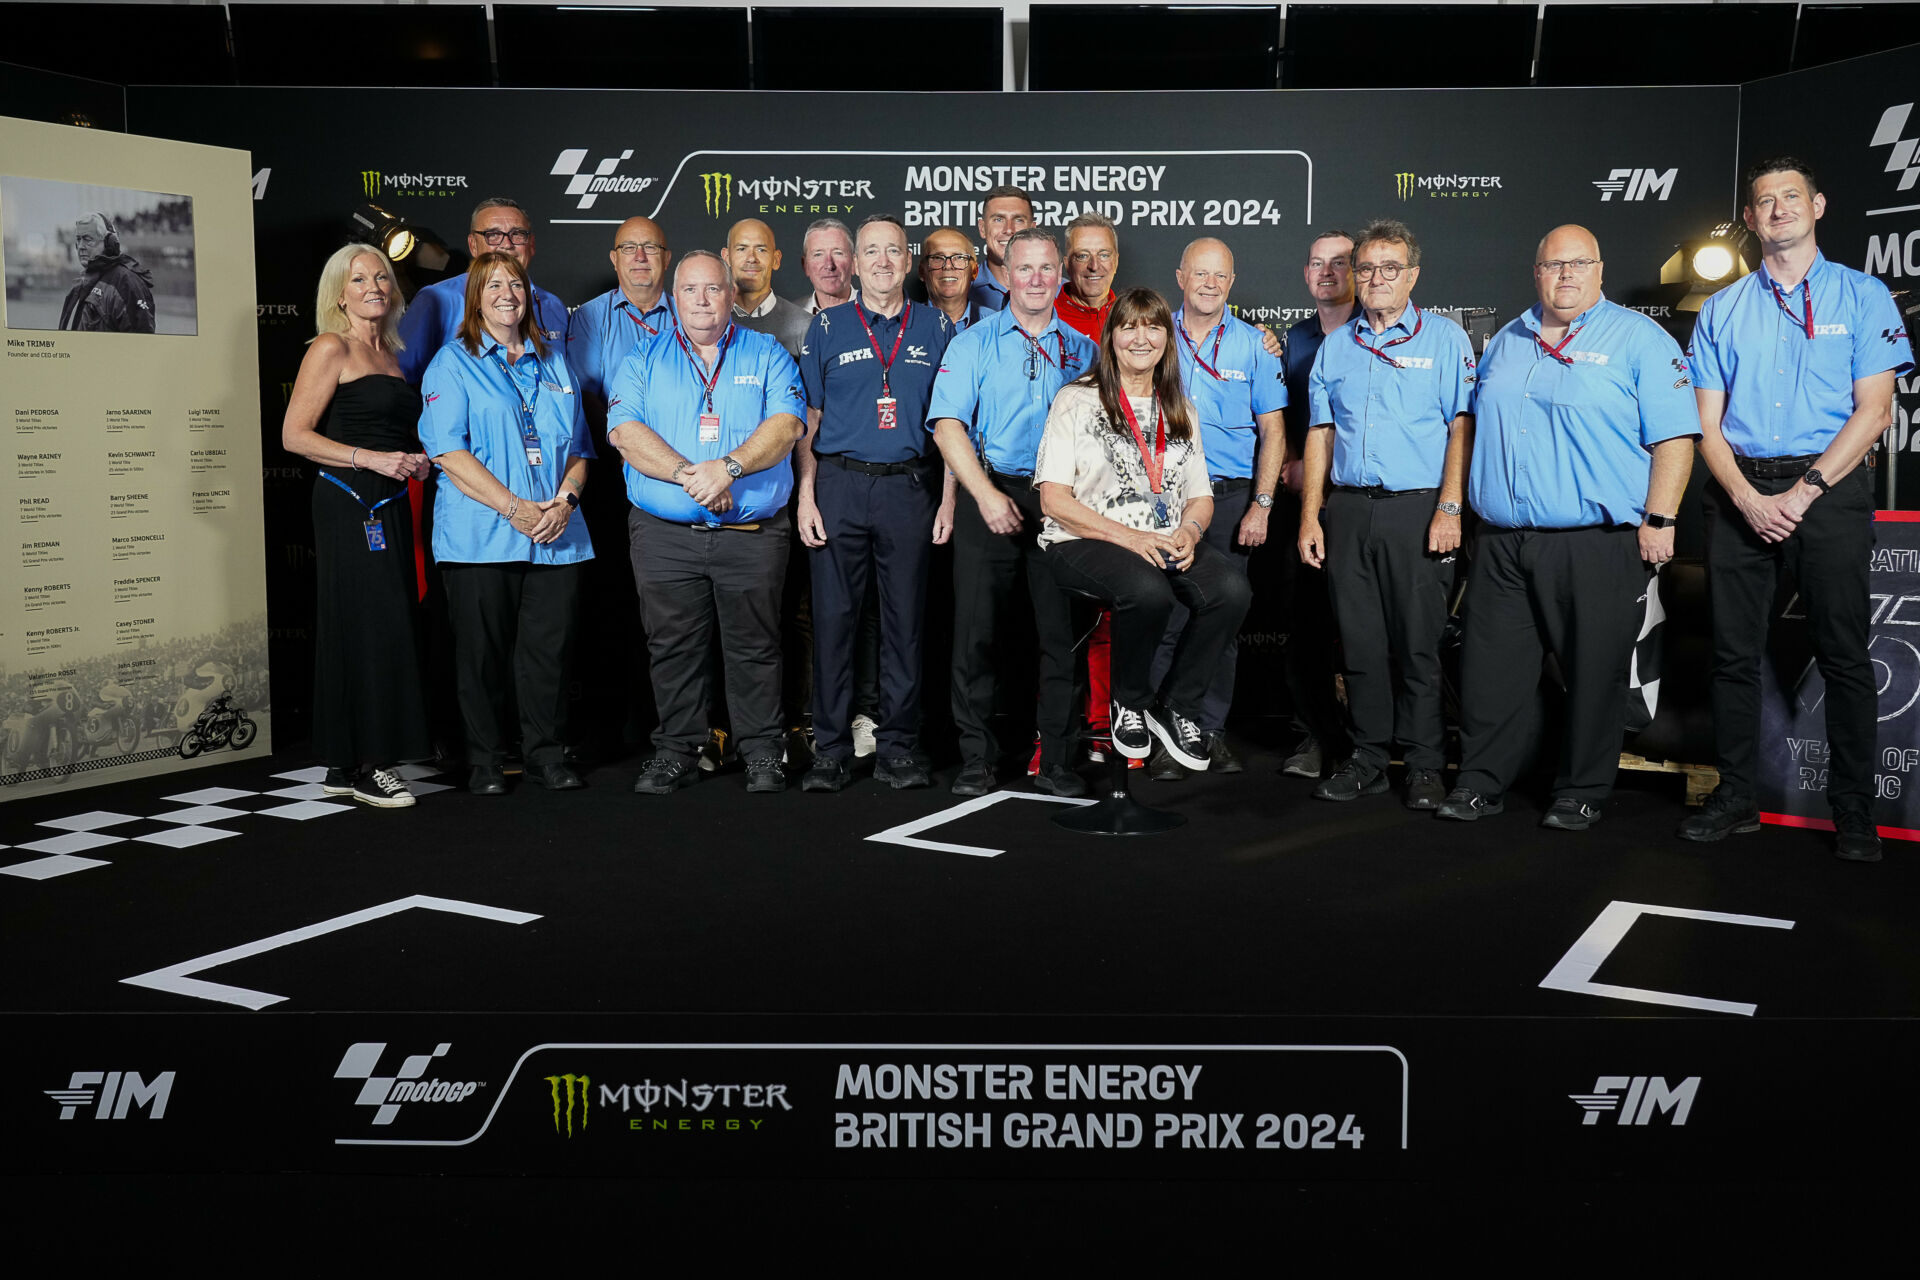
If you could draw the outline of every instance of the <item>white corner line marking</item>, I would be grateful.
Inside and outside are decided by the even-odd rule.
[[[1791,920],[1617,901],[1608,905],[1538,985],[1543,988],[1706,1011],[1752,1016],[1757,1011],[1757,1004],[1723,1000],[1593,982],[1593,976],[1641,915],[1656,915],[1718,923],[1791,930],[1795,923]]]
[[[919,833],[980,811],[1004,800],[1028,800],[1081,806],[1096,803],[1089,799],[1066,798],[1040,794],[1001,791],[966,800],[961,803],[867,837],[866,841],[891,843],[911,848],[945,852],[980,857],[996,857],[1006,850],[918,839]]]
[[[288,997],[192,978],[195,973],[415,908],[440,911],[519,925],[539,919],[540,915],[425,895],[412,895],[120,980],[126,984],[237,1005],[256,1010],[284,1001]]]

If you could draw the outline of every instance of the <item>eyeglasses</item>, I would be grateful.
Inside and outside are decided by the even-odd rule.
[[[935,268],[951,268],[971,265],[973,261],[972,255],[967,253],[957,253],[945,255],[929,255],[924,260],[928,266]]]
[[[1549,260],[1536,264],[1537,271],[1552,276],[1557,276],[1569,270],[1576,276],[1586,274],[1601,261],[1589,257],[1570,260]]]
[[[1096,260],[1101,266],[1111,266],[1116,256],[1114,252],[1109,250],[1093,251],[1083,251],[1076,251],[1070,255],[1069,261],[1074,265],[1083,267]]]
[[[615,247],[617,253],[622,257],[630,258],[640,254],[650,258],[659,256],[666,251],[666,246],[652,242],[619,242]]]
[[[516,228],[510,229],[491,228],[477,232],[489,246],[497,246],[508,243],[517,246],[524,245],[534,238],[534,232],[528,228]]]
[[[1376,264],[1360,264],[1352,267],[1351,272],[1353,276],[1363,280],[1376,276],[1383,281],[1390,282],[1397,280],[1403,272],[1409,268],[1410,264],[1395,262]]]

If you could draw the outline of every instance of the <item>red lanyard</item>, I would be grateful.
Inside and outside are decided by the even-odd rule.
[[[1805,290],[1804,302],[1805,306],[1803,326],[1808,340],[1815,338],[1815,330],[1811,300],[1811,283],[1809,278],[1802,281],[1802,286]],[[1785,296],[1778,285],[1769,280],[1769,285],[1782,311],[1791,319],[1797,319],[1788,305]]]
[[[1164,473],[1164,458],[1166,450],[1165,421],[1157,394],[1154,399],[1155,440],[1153,448],[1150,452],[1145,437],[1139,425],[1129,397],[1122,393],[1119,399],[1140,454],[1152,493],[1158,494],[1162,492]]]
[[[1549,346],[1536,330],[1534,336],[1537,344],[1548,356],[1570,367],[1574,362],[1572,358],[1562,354],[1585,325],[1574,326],[1558,346]]]
[[[700,381],[704,391],[705,411],[710,415],[713,411],[713,397],[734,331],[734,326],[730,323],[722,341],[711,378],[706,375],[703,363],[687,342],[683,332],[676,328],[674,335],[681,348],[695,368],[696,376]]]
[[[876,357],[881,364],[882,397],[890,397],[889,375],[891,366],[897,356],[911,312],[911,302],[905,305],[899,320],[899,327],[891,353],[881,356],[879,343],[867,321],[862,306],[856,306],[856,316],[865,331]]]
[[[659,331],[641,319],[639,313],[629,306],[624,308],[625,312],[634,323],[650,335],[657,335]]]
[[[1219,351],[1225,328],[1224,320],[1216,327],[1211,355],[1214,363],[1210,365],[1199,357],[1197,344],[1190,337],[1184,323],[1184,312],[1176,321],[1176,327],[1197,365],[1217,381],[1221,379],[1217,367],[1219,360]]]
[[[1360,336],[1360,325],[1365,323],[1364,316],[1356,321],[1353,332],[1354,342],[1395,368],[1402,368],[1398,360],[1386,354],[1386,350],[1411,340],[1418,335],[1423,325],[1423,316],[1418,307],[1411,307],[1416,316],[1416,323],[1412,332],[1388,342],[1381,348],[1376,348],[1365,342]]]
[[[1064,353],[1065,347],[1064,334],[1056,331],[1056,337],[1060,354],[1060,360],[1056,361],[1054,357],[1047,354],[1041,342],[1017,324],[1014,327],[1028,343],[1037,354],[1047,361],[1050,366],[1058,367],[1064,363]]]

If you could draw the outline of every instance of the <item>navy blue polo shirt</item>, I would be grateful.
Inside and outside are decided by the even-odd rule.
[[[1009,309],[986,316],[950,342],[934,385],[925,423],[930,433],[940,419],[954,419],[966,425],[985,464],[1003,475],[1031,476],[1049,408],[1060,387],[1088,373],[1097,357],[1096,345],[1049,312],[1047,324],[1037,339],[1030,338]]]
[[[1317,311],[1289,327],[1284,334],[1282,359],[1288,398],[1284,416],[1289,458],[1303,458],[1306,437],[1311,425],[1309,381],[1314,361],[1325,339]]]
[[[577,308],[570,318],[566,342],[566,358],[584,390],[603,402],[608,398],[608,385],[622,362],[636,348],[671,330],[676,325],[668,294],[664,292],[655,306],[641,312],[617,287]]]
[[[816,454],[842,455],[875,464],[907,462],[922,457],[932,444],[924,428],[934,380],[953,332],[949,320],[936,306],[908,303],[898,317],[879,316],[856,301],[826,309],[813,318],[800,351],[799,364],[809,407],[821,411],[821,424],[812,446]],[[892,356],[892,365],[885,381],[896,402],[893,429],[880,429],[877,402],[882,393],[882,357]],[[863,314],[872,336],[861,324]]]
[[[1470,412],[1475,363],[1467,336],[1457,323],[1410,305],[1384,332],[1375,333],[1362,311],[1328,338],[1317,354],[1309,386],[1312,426],[1332,424],[1335,432],[1331,482],[1343,486],[1405,490],[1437,487],[1441,482],[1453,418]]]

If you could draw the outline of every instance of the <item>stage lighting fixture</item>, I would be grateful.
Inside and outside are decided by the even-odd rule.
[[[363,240],[379,248],[395,263],[405,260],[413,251],[418,239],[405,220],[371,203],[366,203],[355,210],[351,218],[356,231]]]
[[[1686,239],[1661,267],[1661,284],[1687,284],[1688,292],[1676,305],[1679,311],[1698,312],[1705,299],[1750,272],[1745,253],[1753,241],[1750,234],[1740,223],[1720,223],[1708,235]]]

